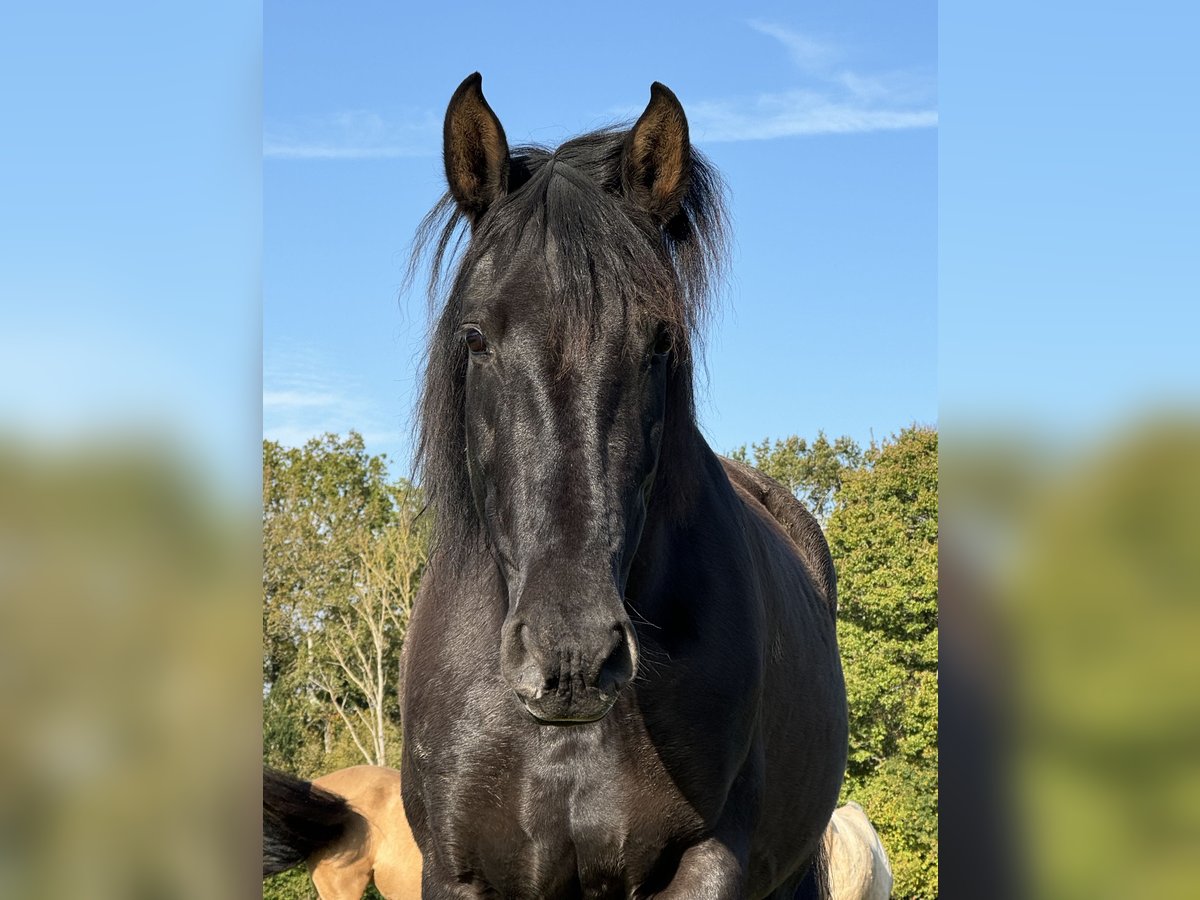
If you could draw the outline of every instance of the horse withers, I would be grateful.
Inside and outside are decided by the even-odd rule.
[[[693,402],[695,350],[712,280],[725,250],[722,190],[716,173],[690,143],[685,112],[670,89],[655,83],[646,110],[631,128],[590,133],[551,149],[510,146],[475,74],[454,92],[444,120],[444,159],[449,190],[424,225],[438,272],[461,224],[470,231],[431,334],[420,412],[419,463],[436,533],[403,651],[404,805],[423,858],[423,897],[594,898],[787,898],[814,894],[822,881],[821,836],[834,808],[846,760],[847,711],[835,631],[836,590],[832,564],[820,528],[785,489],[712,453],[698,429]]]

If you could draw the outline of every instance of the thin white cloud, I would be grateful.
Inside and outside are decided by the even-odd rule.
[[[755,19],[748,22],[749,26],[755,30],[779,41],[788,51],[794,63],[806,70],[824,70],[840,57],[840,51],[829,44],[799,33],[778,24]]]
[[[341,398],[338,394],[326,391],[280,390],[264,390],[262,400],[263,409],[289,409],[333,406],[340,402]]]
[[[440,124],[437,118],[428,112],[392,119],[370,110],[348,110],[323,118],[311,119],[298,125],[269,127],[264,135],[263,154],[265,158],[304,160],[349,160],[422,156],[436,154],[439,148]]]
[[[846,90],[848,96],[861,103],[875,103],[918,106],[933,105],[936,92],[933,79],[912,72],[898,71],[867,75],[849,71],[838,71],[831,76],[832,83]]]
[[[345,434],[351,430],[358,431],[373,449],[389,449],[404,442],[405,438],[399,425],[398,411],[382,410],[372,400],[372,395],[344,373],[321,352],[311,346],[288,342],[269,348],[264,360],[262,407],[264,437],[287,446],[300,446],[310,439],[326,433]]]
[[[877,108],[830,98],[819,92],[796,90],[777,94],[767,93],[741,101],[700,102],[690,105],[688,116],[698,140],[712,142],[766,140],[784,137],[859,133],[932,127],[937,125],[937,111],[925,109],[912,110]]]
[[[688,103],[688,117],[696,140],[714,142],[765,140],[787,137],[862,133],[936,127],[938,121],[934,78],[912,71],[862,72],[845,66],[845,51],[831,43],[769,21],[756,19],[746,22],[749,27],[780,45],[804,77],[804,86],[762,92],[749,96]],[[269,127],[264,136],[263,154],[265,158],[300,160],[355,160],[436,155],[440,151],[441,119],[428,111],[395,117],[360,109],[308,120],[297,125]],[[636,117],[634,109],[614,111]]]
[[[265,158],[301,160],[353,160],[407,157],[429,155],[424,151],[400,145],[387,145],[375,147],[358,147],[316,143],[292,142],[276,140],[264,141],[263,154]]]
[[[845,54],[837,47],[775,23],[752,19],[747,25],[774,40],[785,49],[807,82],[803,87],[762,92],[750,96],[689,103],[688,116],[694,136],[700,141],[715,142],[767,140],[785,137],[862,133],[936,127],[938,120],[934,79],[907,70],[865,74],[840,65]]]

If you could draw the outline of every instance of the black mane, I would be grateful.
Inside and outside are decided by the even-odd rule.
[[[549,277],[556,287],[548,311],[552,341],[592,334],[603,308],[596,298],[618,299],[627,318],[634,312],[658,320],[671,332],[675,349],[668,427],[694,423],[692,385],[694,356],[712,304],[712,291],[723,273],[727,252],[724,187],[717,172],[697,150],[691,149],[689,185],[678,213],[661,228],[621,193],[621,165],[627,129],[605,129],[573,138],[554,150],[538,146],[515,147],[510,156],[507,194],[475,226],[468,239],[465,217],[448,191],[421,222],[415,242],[409,275],[428,257],[430,305],[435,314],[418,418],[417,469],[435,520],[435,540],[440,546],[465,547],[478,539],[478,521],[471,496],[465,458],[464,393],[467,353],[456,334],[461,324],[461,289],[467,276],[486,253],[508,260],[531,248],[570,247],[570,252],[541,255],[554,263]]]

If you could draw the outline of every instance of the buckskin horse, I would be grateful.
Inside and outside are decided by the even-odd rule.
[[[421,855],[413,840],[402,805],[400,772],[381,766],[360,765],[338,770],[309,781],[270,769],[264,769],[263,879],[304,863],[322,900],[359,900],[371,883],[386,900],[414,900],[420,896]]]
[[[433,324],[419,413],[418,462],[434,521],[434,546],[413,611],[403,655],[403,797],[410,824],[423,856],[423,898],[787,898],[816,895],[822,885],[821,838],[836,803],[847,754],[847,708],[835,629],[836,587],[831,557],[819,526],[783,486],[713,453],[697,428],[693,398],[694,347],[725,246],[722,186],[714,169],[690,144],[685,110],[668,87],[653,83],[649,104],[631,129],[592,132],[549,149],[510,146],[475,73],[458,86],[445,113],[443,155],[449,190],[422,226],[434,247],[432,289],[464,220],[470,235],[448,278],[449,293]]]

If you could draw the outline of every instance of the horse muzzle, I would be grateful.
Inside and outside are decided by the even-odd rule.
[[[534,628],[522,619],[506,624],[502,641],[502,672],[524,709],[540,723],[558,725],[579,724],[598,721],[614,707],[622,688],[633,676],[636,669],[636,639],[630,622],[614,622],[606,627],[560,635]]]

